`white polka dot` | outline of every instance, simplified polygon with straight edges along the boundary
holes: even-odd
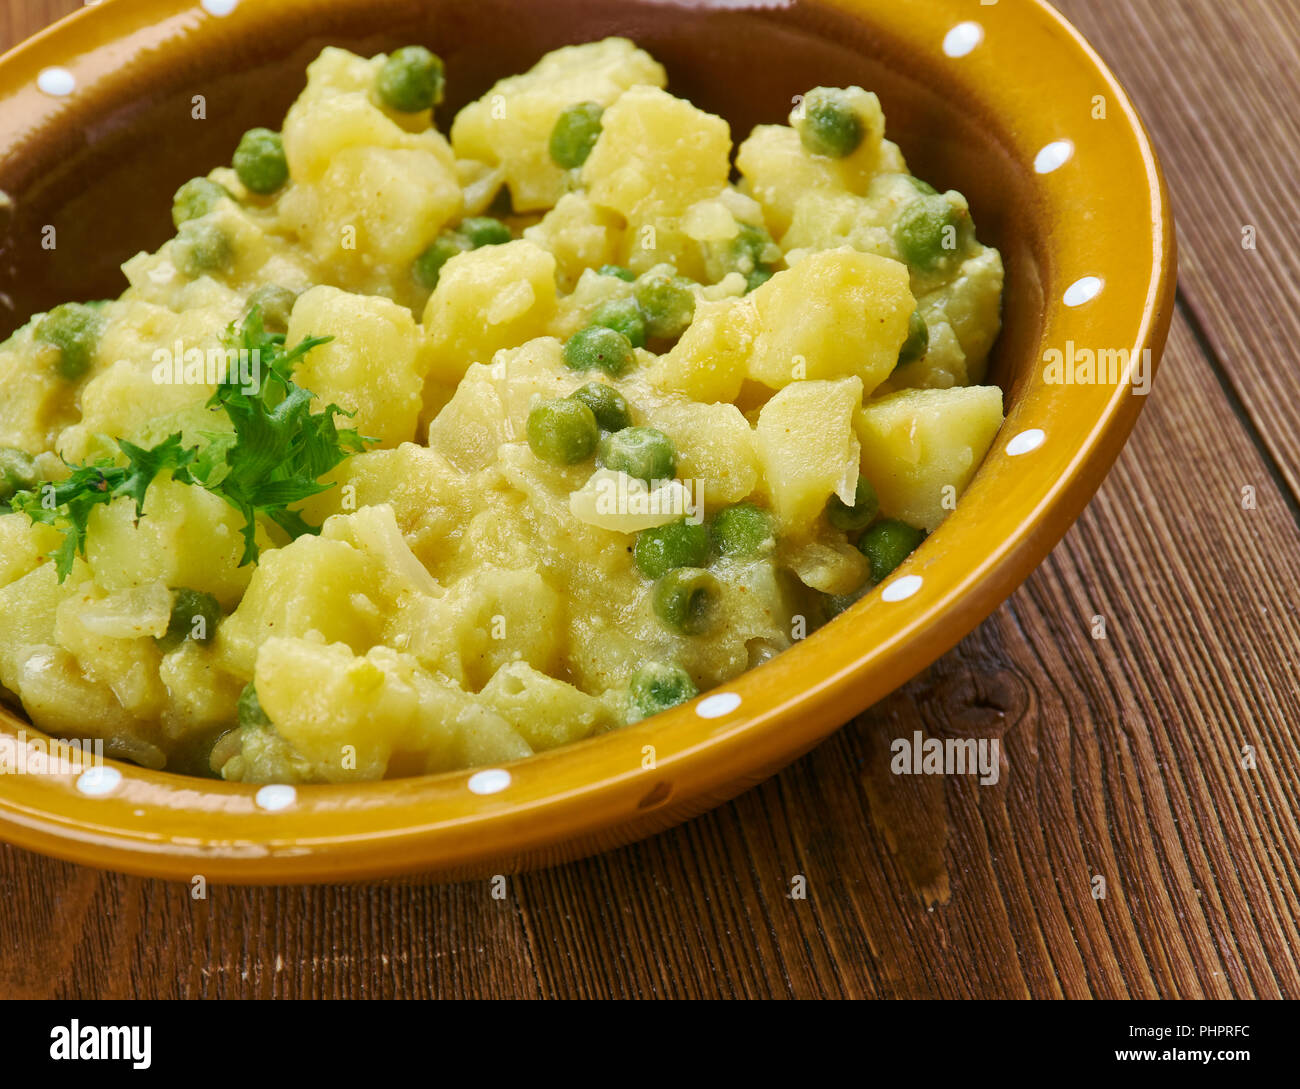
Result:
[[[57,67],[52,67],[41,70],[37,78],[37,85],[40,90],[52,96],[61,97],[71,94],[76,89],[76,80],[73,74],[65,68]]]
[[[890,602],[902,601],[915,595],[921,588],[923,581],[921,577],[916,575],[908,575],[895,580],[884,587],[881,594],[882,600]]]
[[[696,712],[701,718],[710,719],[722,717],[736,710],[743,703],[739,694],[727,692],[715,694],[705,698],[696,706]]]
[[[1078,307],[1096,298],[1102,290],[1103,282],[1100,278],[1093,276],[1088,276],[1077,281],[1069,286],[1064,294],[1063,300],[1067,307]]]
[[[87,795],[96,797],[107,795],[117,788],[122,780],[122,775],[117,769],[107,766],[97,766],[88,769],[79,776],[75,784],[78,790]]]
[[[945,37],[943,44],[944,51],[948,56],[956,58],[965,56],[972,52],[980,43],[983,39],[984,33],[980,24],[973,22],[963,22],[953,27]]]
[[[1060,168],[1073,157],[1074,146],[1070,140],[1059,140],[1044,146],[1037,155],[1034,162],[1035,170],[1040,174],[1048,174]]]
[[[1045,433],[1040,429],[1029,429],[1014,436],[1006,445],[1006,453],[1010,456],[1019,456],[1030,452],[1041,446],[1045,440]]]
[[[486,769],[471,776],[467,784],[469,790],[473,793],[481,795],[488,795],[503,792],[511,783],[511,776],[509,772],[503,769]]]
[[[261,787],[255,795],[255,802],[258,807],[268,811],[278,811],[287,808],[296,801],[296,791],[294,787],[286,785],[273,784]]]
[[[201,6],[205,11],[214,16],[223,17],[230,14],[238,6],[239,0],[201,0]]]

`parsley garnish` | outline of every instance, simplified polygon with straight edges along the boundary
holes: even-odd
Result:
[[[142,516],[147,489],[160,472],[168,471],[181,483],[202,487],[223,499],[244,516],[244,551],[239,565],[256,562],[259,552],[256,537],[258,515],[268,518],[293,538],[320,532],[289,506],[334,486],[320,483],[320,478],[371,442],[353,429],[338,429],[335,417],[351,415],[332,403],[321,413],[311,413],[312,393],[292,381],[293,368],[309,351],[333,338],[310,337],[286,351],[284,335],[266,332],[259,311],[254,308],[237,331],[233,323],[225,338],[228,349],[248,351],[257,364],[258,389],[250,393],[234,366],[208,402],[209,409],[223,411],[234,428],[228,432],[203,432],[204,444],[186,449],[180,432],[148,450],[117,439],[126,466],[111,457],[81,466],[67,463],[72,474],[65,480],[15,494],[8,503],[11,510],[27,513],[31,520],[56,527],[65,535],[61,546],[53,553],[60,583],[70,574],[77,555],[84,555],[88,521],[94,508],[124,496],[134,500],[137,518]]]
[[[149,450],[118,439],[117,445],[127,460],[127,466],[119,466],[111,456],[80,467],[67,463],[72,472],[68,478],[56,484],[48,482],[35,489],[14,494],[8,505],[12,511],[27,513],[33,523],[47,524],[59,529],[64,536],[61,546],[49,555],[55,560],[59,581],[63,582],[71,572],[76,556],[83,555],[89,519],[95,506],[108,504],[118,497],[127,496],[135,501],[137,517],[142,516],[144,499],[149,485],[159,472],[168,469],[179,471],[195,457],[195,451],[182,448],[181,435],[176,434]]]

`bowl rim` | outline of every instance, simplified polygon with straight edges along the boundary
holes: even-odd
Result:
[[[1010,531],[972,565],[927,544],[885,584],[895,603],[910,601],[905,618],[889,618],[880,586],[855,608],[763,666],[652,720],[507,765],[369,784],[264,788],[196,779],[107,761],[109,772],[90,782],[74,774],[0,776],[0,837],[16,845],[91,866],[171,879],[266,884],[369,879],[407,873],[453,874],[598,851],[676,823],[761,781],[950,649],[1009,596],[1057,543],[1099,486],[1146,401],[1132,391],[1132,369],[1113,385],[1082,390],[1068,413],[1041,400],[1050,421],[1085,420],[1088,429],[1059,448],[1029,446],[1037,418],[1026,415],[1037,379],[1019,397],[963,503],[933,537],[953,537],[973,494],[993,493],[995,475],[1019,503]],[[1038,350],[1070,330],[1089,337],[1118,329],[1118,339],[1090,341],[1159,356],[1168,333],[1176,284],[1176,243],[1167,187],[1152,143],[1127,93],[1081,34],[1044,0],[1013,0],[973,10],[959,0],[897,5],[927,39],[934,63],[966,64],[966,81],[991,63],[989,42],[1017,22],[1035,31],[1033,46],[1017,50],[1024,85],[1066,75],[1077,89],[1100,86],[1119,108],[1121,152],[1108,158],[1110,194],[1138,185],[1141,199],[1118,223],[1146,225],[1146,235],[1124,241],[1086,240],[1070,222],[1068,171],[1041,172],[1044,201],[1062,234],[1060,253],[1090,254],[1102,288],[1120,297],[1113,308],[1048,302]],[[239,5],[220,18],[194,0],[145,0],[128,10],[123,0],[108,0],[63,19],[0,58],[0,105],[17,95],[46,122],[61,104],[33,87],[36,74],[53,66],[89,72],[87,57],[118,40],[132,20],[158,15],[178,20],[178,33],[202,35],[205,20],[225,19],[232,34],[253,24],[255,5]],[[1051,463],[1018,477],[1006,469],[1012,421],[1025,454],[1051,449]],[[31,727],[0,711],[0,744],[30,744]],[[972,49],[936,31],[960,25],[980,28]],[[1095,137],[1073,133],[1067,163],[1080,161]],[[1028,114],[1014,132],[1019,153],[1035,145]],[[868,0],[822,0],[823,5],[861,16]],[[1055,269],[1044,298],[1055,299],[1072,271]],[[1003,107],[1017,96],[985,87],[985,102]],[[280,0],[277,7],[306,9],[320,0]],[[1133,255],[1149,244],[1150,262],[1134,270]],[[872,7],[874,19],[902,18]]]

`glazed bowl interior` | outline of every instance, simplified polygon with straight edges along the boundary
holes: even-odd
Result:
[[[558,46],[620,34],[631,38],[665,63],[672,91],[729,120],[737,143],[757,124],[783,122],[796,95],[814,86],[859,84],[880,94],[892,140],[900,144],[914,173],[969,197],[981,239],[1001,249],[1007,269],[1003,330],[988,379],[1003,387],[1008,422],[956,511],[898,574],[907,592],[873,594],[836,621],[709,699],[478,778],[471,772],[344,787],[304,787],[267,797],[255,788],[117,766],[109,787],[84,798],[74,776],[12,777],[0,786],[0,837],[78,861],[160,876],[263,883],[365,878],[423,871],[451,878],[544,864],[625,843],[697,814],[768,776],[934,660],[993,610],[1057,542],[1100,483],[1141,409],[1128,380],[1063,392],[1043,385],[1043,348],[1069,341],[1160,354],[1170,321],[1174,262],[1172,224],[1158,164],[1124,91],[1075,32],[1041,0],[1008,0],[987,7],[964,0],[373,0],[105,0],[0,62],[0,191],[0,337],[58,301],[112,297],[125,287],[120,262],[169,238],[171,195],[182,182],[228,161],[241,133],[255,125],[277,126],[304,84],[304,68],[326,44],[370,54],[413,42],[430,44],[447,62],[449,97],[437,120],[445,131],[458,108]],[[70,68],[78,92],[53,103],[36,88],[38,74],[52,64]],[[1056,140],[1069,148],[1064,169],[1044,171],[1035,155]],[[974,47],[947,48],[946,33],[980,20]],[[1097,288],[1076,307],[1067,288],[1082,279]],[[14,738],[22,722],[0,710],[0,734]],[[1110,105],[1109,121],[1089,124],[1098,97]],[[57,249],[42,248],[43,230],[58,225]]]

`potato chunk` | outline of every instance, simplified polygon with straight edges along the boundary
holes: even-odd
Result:
[[[791,384],[771,399],[760,412],[756,432],[757,449],[772,507],[786,527],[797,530],[808,526],[819,516],[832,493],[851,503],[856,486],[860,451],[853,425],[854,414],[861,406],[862,382],[856,376],[832,381],[802,381]]]
[[[749,364],[750,377],[776,390],[802,379],[831,379],[853,374],[868,393],[887,378],[897,362],[915,303],[910,290],[907,268],[898,261],[841,248],[808,257],[790,270],[778,273],[753,293],[753,304],[758,309],[760,328]]]
[[[351,426],[389,448],[413,439],[422,405],[423,376],[419,356],[420,335],[410,311],[381,297],[354,295],[325,285],[309,290],[297,300],[289,325],[288,344],[295,344],[309,336],[332,336],[333,340],[312,350],[297,368],[294,380],[317,395],[316,412],[331,402],[356,415],[350,423],[341,422],[339,426]]]
[[[728,403],[702,404],[692,401],[679,401],[662,405],[655,414],[656,426],[671,438],[677,451],[677,471],[679,478],[692,484],[692,491],[711,509],[721,505],[738,502],[751,494],[757,485],[759,468],[754,432],[738,408]]]
[[[716,402],[734,401],[746,376],[760,325],[759,313],[752,298],[698,302],[694,322],[674,347],[654,363],[649,372],[650,379],[659,389],[683,393],[697,401]]]
[[[567,683],[541,673],[521,661],[502,666],[481,693],[482,702],[499,714],[538,752],[576,741],[617,724],[614,716],[604,702]]]
[[[432,380],[455,385],[472,363],[490,363],[496,352],[544,335],[556,309],[556,257],[531,242],[522,240],[454,256],[442,269],[440,280],[424,311],[423,324],[428,334],[427,363]]]
[[[281,549],[264,551],[245,595],[234,613],[218,627],[216,649],[225,666],[240,676],[251,677],[259,646],[271,637],[303,637],[311,633],[321,641],[346,643],[360,653],[378,641],[386,611],[392,604],[385,593],[385,573],[378,559],[341,541],[306,536]]]
[[[173,588],[184,587],[213,594],[225,608],[233,608],[248,584],[253,568],[239,565],[244,549],[242,516],[217,496],[201,488],[186,486],[165,478],[154,481],[146,496],[144,517],[137,519],[133,501],[124,497],[94,509],[89,520],[85,555],[99,587],[117,592],[158,580]],[[264,532],[259,531],[258,542],[264,546],[271,544]]]
[[[904,390],[868,404],[857,412],[855,424],[862,446],[862,472],[878,493],[882,513],[931,532],[943,521],[976,472],[1003,421],[1001,390],[996,387],[956,387],[948,389]]]
[[[655,87],[638,87],[626,93],[604,114],[603,131],[583,169],[583,179],[593,203],[613,209],[631,220],[644,220],[654,215],[679,214],[697,201],[717,194],[728,182],[731,149],[730,130],[725,121]]]
[[[346,646],[277,638],[266,643],[257,661],[256,683],[259,699],[278,736],[307,767],[307,778],[330,782],[361,781],[391,775],[411,775],[486,762],[500,762],[531,755],[532,749],[504,719],[469,695],[431,677],[420,668],[414,657],[378,646],[358,657]],[[257,769],[281,774],[282,768]]]
[[[548,54],[529,72],[499,81],[484,97],[464,108],[457,117],[450,133],[457,156],[503,167],[515,210],[525,212],[552,208],[564,192],[565,172],[550,159],[549,140],[557,119],[566,108],[587,101],[610,107],[628,88],[643,84],[661,88],[668,82],[663,67],[625,38],[611,39],[563,48]]]

